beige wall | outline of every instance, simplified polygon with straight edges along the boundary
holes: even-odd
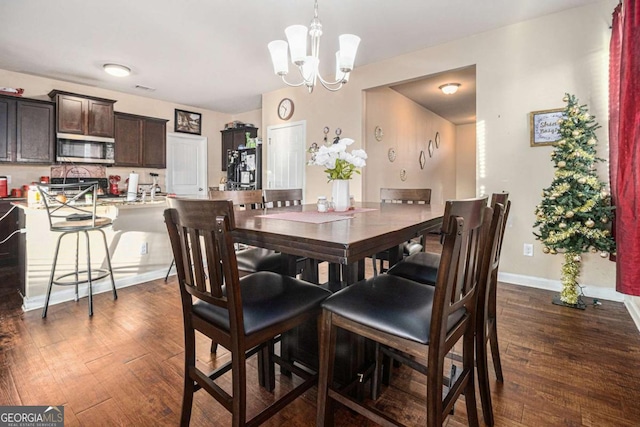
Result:
[[[184,105],[82,85],[30,75],[12,72],[0,69],[0,81],[2,86],[25,88],[24,97],[49,100],[47,95],[51,90],[56,89],[81,94],[117,100],[114,106],[115,111],[167,119],[167,132],[173,132],[174,126],[174,112],[175,108],[202,113],[202,135],[208,137],[208,183],[218,184],[220,176],[220,156],[221,136],[220,131],[226,123],[232,120],[231,115]],[[32,181],[43,175],[49,175],[49,167],[29,166],[7,166],[0,164],[0,173],[15,175],[15,187]],[[149,172],[155,172],[160,174],[160,186],[165,190],[164,180],[165,176],[164,170],[136,168],[136,172],[141,175],[141,183]],[[107,173],[126,176],[131,172],[131,168],[122,168],[114,167],[108,169]],[[254,113],[252,117],[259,115]]]
[[[471,198],[476,196],[476,123],[461,125],[456,126],[455,150],[456,162],[456,198]]]
[[[380,201],[380,188],[386,187],[395,188],[432,188],[432,203],[443,203],[444,200],[456,197],[455,126],[451,123],[393,90],[388,88],[379,88],[366,91],[365,100],[365,142],[364,147],[368,155],[367,165],[364,169],[364,201]],[[434,139],[436,131],[440,133],[441,143],[439,149],[434,149],[432,158],[428,153],[428,142]],[[383,137],[381,141],[376,140],[374,134],[377,125],[383,129]],[[396,161],[389,162],[388,154],[390,147],[396,150]],[[420,168],[419,157],[422,150],[425,154],[424,170]],[[406,170],[406,180],[402,181],[400,175],[402,170]]]
[[[367,130],[364,112],[364,90],[475,64],[477,75],[477,194],[504,190],[510,192],[513,203],[502,255],[501,271],[511,282],[556,288],[560,277],[561,257],[542,254],[541,246],[533,237],[534,208],[539,201],[542,188],[549,185],[553,177],[553,169],[549,155],[552,147],[529,147],[528,115],[530,111],[562,107],[562,98],[565,92],[575,93],[603,125],[598,134],[600,155],[607,158],[607,80],[609,25],[616,0],[604,0],[592,4],[492,31],[355,69],[348,84],[335,94],[318,87],[311,95],[301,88],[286,88],[263,95],[262,127],[283,123],[276,116],[277,103],[285,96],[295,101],[295,112],[292,121],[307,120],[307,143],[321,140],[323,126],[341,127],[345,136],[354,137],[358,146],[363,146]],[[585,292],[603,297],[614,297],[615,265],[597,255],[586,254],[580,282],[587,285]],[[320,168],[307,167],[307,199],[328,186]],[[524,257],[522,253],[523,243],[535,243],[534,257]],[[362,179],[352,179],[351,190],[355,195],[362,187]],[[365,168],[364,175],[381,172]]]

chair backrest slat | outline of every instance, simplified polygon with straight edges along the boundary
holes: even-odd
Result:
[[[415,204],[430,204],[431,194],[431,189],[407,189],[385,188],[380,188],[380,198],[382,203],[392,203]]]
[[[272,207],[295,206],[302,204],[303,194],[302,189],[265,189],[263,192],[265,207]]]

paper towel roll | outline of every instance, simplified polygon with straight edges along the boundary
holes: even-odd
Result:
[[[132,173],[129,175],[127,191],[127,196],[126,200],[129,201],[135,201],[137,197],[137,192],[139,176],[137,173]]]

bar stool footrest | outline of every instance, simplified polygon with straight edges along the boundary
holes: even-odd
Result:
[[[61,286],[75,286],[73,285],[88,283],[89,281],[89,277],[76,281],[62,281],[62,279],[68,277],[72,276],[76,276],[76,272],[71,272],[66,274],[58,276],[53,282],[53,284]],[[92,269],[91,273],[92,273],[91,281],[93,282],[108,277],[110,274],[109,270],[105,269]],[[88,276],[88,270],[84,270],[82,271],[78,271],[77,276],[83,275]]]

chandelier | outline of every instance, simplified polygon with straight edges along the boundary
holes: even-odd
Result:
[[[305,85],[311,94],[318,80],[329,91],[338,91],[349,79],[349,75],[353,68],[355,57],[360,40],[358,36],[351,34],[343,34],[339,36],[340,49],[336,54],[336,72],[334,81],[327,81],[319,74],[319,54],[320,38],[322,34],[322,25],[318,17],[318,2],[315,0],[314,9],[314,17],[311,21],[309,29],[303,25],[291,25],[284,30],[288,41],[276,40],[269,43],[268,48],[270,52],[275,74],[280,76],[285,84],[295,87]],[[284,78],[288,73],[288,59],[287,50],[289,50],[292,63],[297,67],[302,79],[300,83],[290,83]],[[311,54],[307,56],[307,32],[311,40]]]

